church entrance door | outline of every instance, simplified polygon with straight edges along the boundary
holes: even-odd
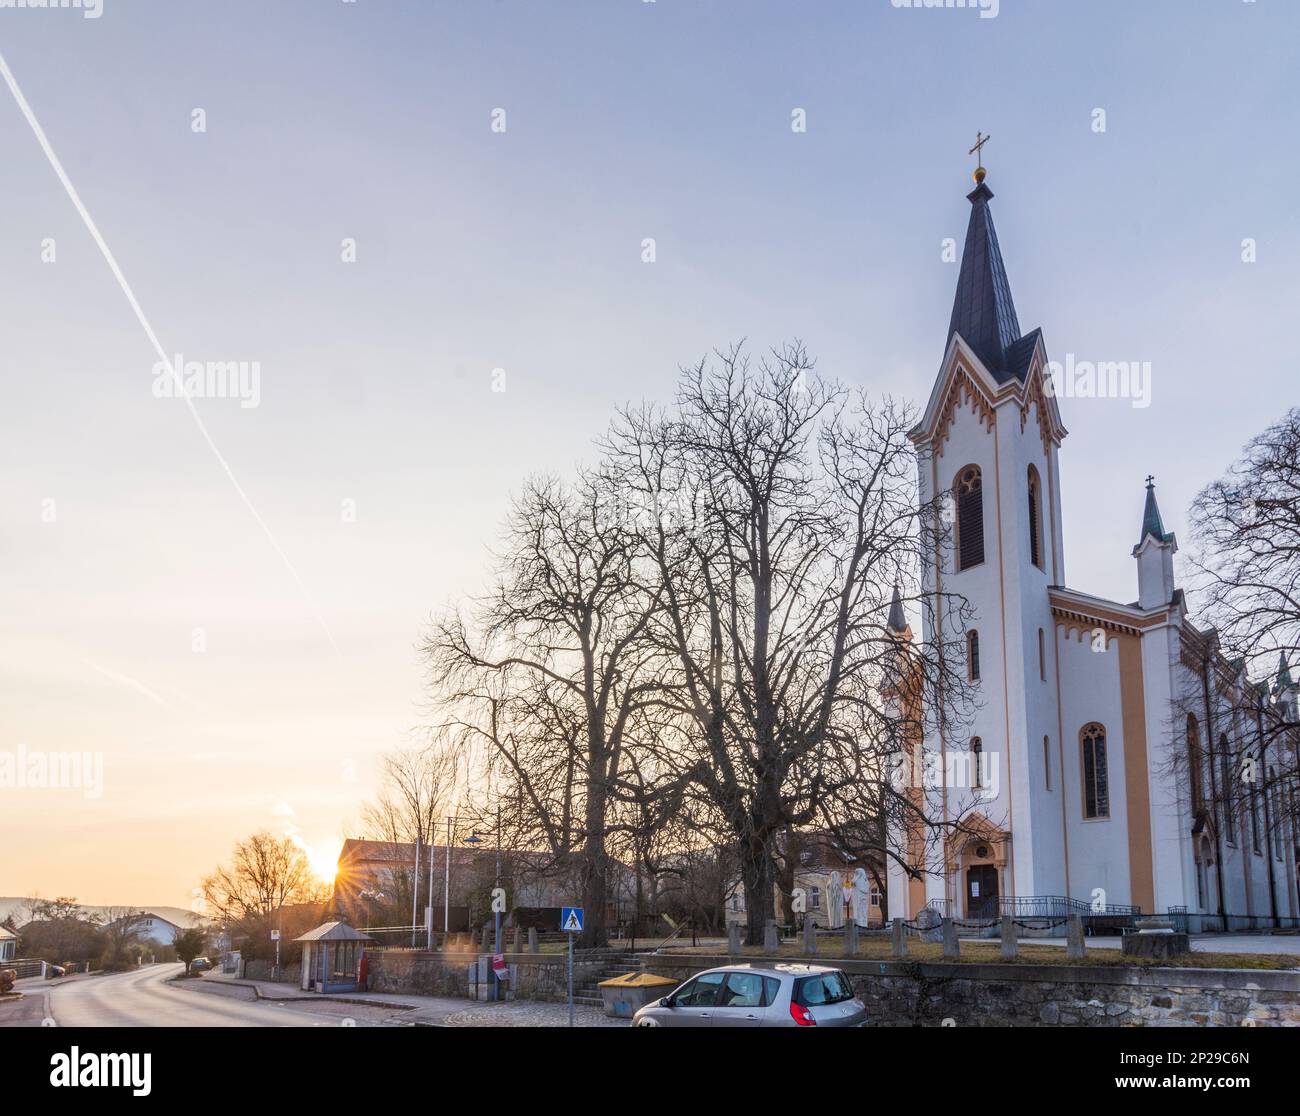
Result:
[[[973,918],[995,918],[999,915],[998,900],[998,869],[993,865],[977,865],[969,868],[966,875],[966,916]]]

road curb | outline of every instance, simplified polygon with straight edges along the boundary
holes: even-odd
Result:
[[[234,980],[222,979],[210,982],[214,984],[250,988],[254,991],[256,1000],[269,1003],[288,1003],[307,1002],[311,1003],[330,1002],[348,1004],[400,1011],[417,1010],[417,1005],[360,998],[355,998],[324,994],[290,995],[284,996],[264,995],[258,983],[246,980]],[[171,978],[174,982],[180,978]]]

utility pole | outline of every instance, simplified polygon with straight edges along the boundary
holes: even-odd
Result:
[[[501,884],[501,809],[499,804],[497,808],[496,833],[495,880],[494,891],[499,892]],[[494,894],[494,954],[502,954],[501,925],[501,905],[496,894]],[[493,1000],[500,1000],[500,980],[493,967]]]
[[[448,816],[446,820],[447,824],[447,830],[445,850],[444,912],[444,935],[449,936],[449,896],[450,874],[450,853],[452,841],[452,817]],[[447,938],[444,938],[444,949]]]
[[[417,833],[415,843],[415,864],[412,881],[413,885],[412,910],[412,934],[411,945],[414,949],[417,944],[417,925],[418,891],[420,864],[420,854],[421,836],[417,825]]]
[[[431,954],[433,951],[433,836],[435,831],[433,825],[433,818],[429,818],[429,905],[425,908],[424,917],[425,925],[429,927],[429,941],[425,947]]]

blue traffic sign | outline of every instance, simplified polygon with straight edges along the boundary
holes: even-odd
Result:
[[[561,930],[568,933],[582,933],[584,923],[584,908],[562,907],[561,920]]]

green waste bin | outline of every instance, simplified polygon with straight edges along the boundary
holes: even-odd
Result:
[[[620,1018],[631,1018],[639,1008],[667,994],[681,982],[671,978],[647,973],[632,972],[599,983],[606,1016]]]

